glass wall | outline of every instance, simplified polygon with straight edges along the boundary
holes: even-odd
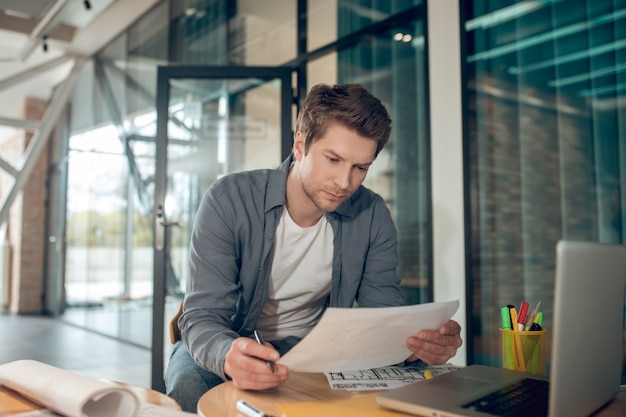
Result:
[[[513,2],[509,1],[465,2],[466,76],[469,182],[471,189],[471,223],[472,267],[469,273],[472,312],[468,320],[472,336],[469,342],[476,362],[499,366],[501,362],[498,314],[499,308],[508,304],[519,305],[523,299],[532,305],[541,301],[545,326],[551,329],[555,264],[555,244],[560,239],[625,243],[626,182],[626,1],[580,1]]]
[[[336,15],[326,13],[325,17],[338,24],[332,31],[321,30],[328,26],[320,21],[322,2],[309,4],[311,42],[320,39],[339,43],[337,50],[309,63],[307,75],[309,87],[319,82],[358,83],[363,85],[385,103],[393,121],[391,141],[381,152],[369,172],[364,184],[383,196],[391,210],[398,230],[400,263],[399,268],[406,300],[410,303],[432,301],[429,206],[430,207],[427,114],[425,34],[425,7],[421,2],[407,1],[378,2],[374,1],[346,2],[339,1]],[[377,25],[376,30],[366,36],[349,38],[353,33],[372,25]],[[339,34],[336,40],[331,37],[334,33]]]
[[[376,35],[360,41],[355,47],[340,51],[338,58],[338,82],[357,82],[364,85],[384,102],[390,111],[393,122],[392,139],[387,147],[382,151],[376,164],[376,171],[368,179],[367,185],[376,190],[385,198],[392,211],[398,231],[400,262],[399,272],[403,279],[407,301],[413,303],[432,301],[432,288],[429,284],[430,270],[429,180],[427,111],[426,78],[427,62],[425,52],[424,8],[420,8],[417,15],[422,17],[393,23],[381,29]],[[364,16],[345,4],[339,9],[340,35],[346,35],[361,28],[364,22],[374,23],[376,17],[390,16],[394,10],[404,11],[413,2],[397,1],[393,2],[376,2],[382,6],[374,13]]]
[[[412,303],[431,301],[430,265],[429,188],[425,42],[425,7],[421,1],[340,1],[308,2],[306,20],[306,51],[298,51],[298,1],[228,1],[187,0],[161,2],[97,55],[85,69],[72,101],[67,220],[68,245],[65,276],[68,304],[64,319],[142,346],[150,347],[153,246],[154,175],[163,166],[155,166],[156,78],[158,65],[263,66],[291,65],[297,59],[306,70],[306,85],[293,87],[295,91],[306,91],[315,83],[361,83],[382,99],[390,111],[393,121],[392,140],[369,171],[366,185],[385,197],[396,221],[400,243],[400,271],[407,300]],[[169,228],[174,246],[168,268],[167,296],[174,300],[184,291],[187,269],[188,228]],[[186,114],[195,114],[194,97],[202,95],[203,85],[173,84],[179,93]],[[267,156],[267,161],[256,161],[255,166],[275,166],[280,150],[276,146],[276,155]],[[184,215],[184,223],[191,226],[195,212]],[[177,306],[166,304],[166,315],[172,317]],[[189,188],[185,182],[177,180],[175,186],[183,190]],[[304,97],[294,97],[295,104]]]
[[[154,188],[156,115],[155,111],[157,66],[167,64],[169,7],[165,2],[158,5],[100,52],[85,68],[71,101],[71,128],[68,161],[67,245],[65,283],[67,306],[63,319],[141,346],[150,347],[152,310],[153,259],[152,213]]]
[[[156,75],[159,64],[272,66],[291,65],[306,76],[295,80],[294,91],[306,91],[315,83],[355,82],[363,84],[384,100],[393,117],[392,139],[369,172],[366,185],[383,195],[391,209],[399,232],[400,270],[408,302],[432,300],[431,206],[428,115],[426,6],[419,0],[226,1],[188,0],[161,2],[87,64],[72,101],[67,221],[66,295],[68,320],[149,347],[149,298],[152,293],[152,213],[155,166],[154,156]],[[547,327],[551,326],[555,244],[561,238],[624,243],[626,141],[626,0],[518,1],[460,1],[464,17],[461,34],[465,50],[464,59],[468,208],[466,220],[469,246],[467,341],[468,362],[501,365],[497,313],[502,305],[541,301]],[[184,291],[186,236],[177,236],[178,254],[172,264],[173,276],[180,278],[170,292]],[[305,31],[298,26],[298,6],[305,3]]]

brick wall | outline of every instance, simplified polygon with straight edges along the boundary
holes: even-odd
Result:
[[[17,290],[19,289],[13,282],[15,278],[19,276],[19,266],[16,266],[16,262],[19,262],[19,256],[21,249],[21,241],[19,237],[21,233],[21,220],[22,194],[20,193],[15,199],[9,213],[7,224],[7,238],[10,250],[9,273],[9,277],[3,277],[3,292],[7,292],[9,301],[8,307],[10,307],[10,301],[16,299]],[[0,154],[3,159],[14,167],[18,167],[22,157],[25,144],[25,136],[22,132],[18,132],[13,136],[6,139],[0,145]],[[3,170],[0,170],[0,194],[3,200],[13,185],[14,177]]]
[[[47,191],[48,147],[45,147],[27,181],[22,191],[14,201],[9,214],[7,234],[11,252],[9,288],[3,288],[3,291],[10,291],[9,311],[14,313],[29,314],[43,313],[45,251],[45,231]],[[18,131],[16,135],[0,144],[0,153],[3,159],[19,169],[25,152],[34,135],[29,132]],[[47,102],[30,98],[24,103],[24,118],[39,121],[43,116]],[[12,185],[12,177],[3,172],[0,183],[0,192],[4,196]]]
[[[532,305],[541,300],[545,325],[550,332],[552,323],[554,274],[555,270],[555,243],[562,237],[574,240],[599,241],[602,228],[608,232],[620,232],[618,220],[598,215],[603,210],[611,214],[620,214],[619,183],[618,139],[609,135],[597,135],[593,130],[593,117],[584,98],[554,94],[527,86],[514,84],[502,79],[485,77],[481,85],[470,91],[469,99],[470,185],[472,189],[472,258],[471,282],[473,298],[468,301],[472,307],[471,321],[474,327],[474,351],[477,357],[496,357],[501,350],[499,331],[500,307],[509,304],[518,305],[524,297]],[[606,198],[599,198],[598,193],[605,189]],[[597,153],[608,154],[601,160]]]

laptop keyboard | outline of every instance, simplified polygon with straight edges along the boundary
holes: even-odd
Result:
[[[532,416],[537,417],[547,416],[548,412],[549,386],[549,381],[526,378],[489,394],[462,406],[464,408],[470,408],[480,412],[502,417]]]

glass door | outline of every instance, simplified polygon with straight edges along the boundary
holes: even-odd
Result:
[[[292,138],[292,113],[293,93],[291,82],[292,70],[288,68],[250,67],[195,67],[176,66],[159,68],[157,94],[157,139],[155,185],[154,228],[154,284],[152,342],[152,388],[164,391],[163,372],[172,347],[169,332],[169,322],[176,313],[183,297],[188,276],[188,247],[195,214],[203,194],[213,181],[227,174],[245,170],[276,167],[290,153]]]

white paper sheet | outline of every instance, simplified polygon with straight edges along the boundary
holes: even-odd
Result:
[[[17,414],[13,414],[10,416],[15,417],[56,417],[60,416],[60,415],[49,410],[33,410],[31,411],[21,412]]]
[[[140,404],[138,398],[131,391],[115,385],[54,367],[34,360],[20,360],[0,365],[0,384],[5,386],[38,403],[53,411],[68,417],[134,417],[138,412]]]
[[[41,405],[47,409],[66,417],[131,417],[158,416],[179,417],[196,415],[166,408],[161,406],[141,403],[136,395],[130,390],[119,385],[95,379],[32,360],[20,360],[0,365],[0,384],[13,390]],[[28,411],[34,416],[48,416],[53,414],[46,410]]]
[[[424,329],[436,329],[449,320],[459,307],[459,300],[454,301],[395,307],[367,308],[328,308],[319,322],[308,335],[277,362],[287,366],[293,371],[308,372],[332,372],[353,371],[394,365],[404,361],[411,353],[406,346],[406,339]]]

